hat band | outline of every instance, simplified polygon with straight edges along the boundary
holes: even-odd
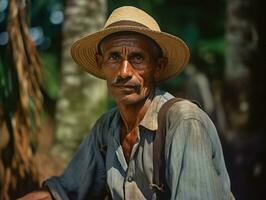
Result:
[[[120,20],[122,21],[118,21],[111,24],[105,27],[105,29],[107,28],[119,26],[134,26],[139,27],[148,28],[148,27],[140,23],[128,20]]]

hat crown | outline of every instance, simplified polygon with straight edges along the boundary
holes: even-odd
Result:
[[[108,19],[103,29],[85,36],[74,43],[71,48],[71,54],[73,58],[76,62],[78,64],[89,73],[99,78],[105,79],[105,75],[101,67],[99,67],[96,58],[99,43],[103,40],[102,39],[112,34],[120,32],[134,32],[139,33],[151,38],[153,40],[160,46],[164,56],[168,58],[167,66],[165,66],[160,75],[155,77],[155,81],[158,82],[168,79],[173,76],[181,72],[187,63],[189,59],[189,50],[185,43],[179,38],[173,35],[163,32],[161,32],[159,26],[155,20],[149,15],[145,12],[137,8],[130,6],[123,6],[114,10]]]
[[[104,27],[105,28],[112,25],[113,24],[119,24],[119,22],[125,22],[127,21],[142,25],[152,30],[157,31],[161,31],[159,26],[155,19],[153,18],[145,12],[144,11],[132,6],[124,6],[118,8],[113,11],[107,20]],[[122,24],[125,26],[126,24],[127,23]]]

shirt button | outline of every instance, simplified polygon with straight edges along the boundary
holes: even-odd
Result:
[[[133,181],[133,177],[131,176],[130,175],[127,179],[128,182],[132,182]]]

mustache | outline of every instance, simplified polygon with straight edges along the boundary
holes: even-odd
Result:
[[[137,92],[139,92],[141,87],[141,84],[135,81],[133,81],[129,78],[124,78],[117,76],[119,77],[114,78],[111,82],[111,86],[118,87],[126,87],[135,88]]]

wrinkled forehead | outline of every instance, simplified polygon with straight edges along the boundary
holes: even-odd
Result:
[[[127,32],[119,32],[111,34],[104,38],[100,41],[97,48],[99,54],[100,53],[102,52],[102,46],[111,41],[122,39],[130,41],[131,40],[137,40],[142,43],[146,43],[157,55],[162,55],[161,49],[160,47],[154,40],[147,36],[140,33],[125,31]]]

